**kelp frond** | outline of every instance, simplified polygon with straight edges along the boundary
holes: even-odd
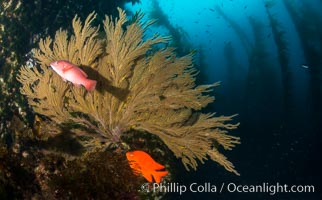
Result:
[[[143,40],[144,33],[153,21],[141,22],[143,15],[139,14],[130,24],[127,20],[125,12],[119,9],[119,18],[114,20],[110,17],[106,17],[103,23],[106,36],[103,40],[97,38],[99,28],[89,25],[95,17],[94,13],[90,14],[83,25],[76,16],[73,21],[74,34],[69,37],[67,32],[62,30],[57,31],[55,39],[48,38],[40,41],[39,47],[34,56],[39,60],[40,70],[23,67],[20,71],[19,81],[23,84],[21,91],[28,97],[30,105],[40,114],[47,116],[58,123],[66,123],[73,122],[94,131],[99,138],[107,142],[120,142],[122,135],[131,130],[145,131],[158,136],[183,163],[187,169],[196,169],[198,160],[202,162],[209,158],[224,166],[227,170],[238,174],[231,163],[217,149],[221,147],[226,150],[230,150],[239,142],[239,138],[227,134],[228,130],[235,128],[239,125],[226,123],[235,116],[222,116],[218,117],[213,113],[200,113],[201,109],[214,101],[214,97],[208,95],[218,83],[196,86],[195,79],[197,72],[193,66],[192,53],[182,57],[177,57],[173,48],[168,47],[156,49],[155,45],[169,42],[169,37],[162,37],[156,34],[149,39]],[[84,66],[91,67],[96,77],[89,77],[98,81],[98,88],[89,94],[85,89],[72,86],[64,82],[48,68],[49,63],[55,60],[67,60],[81,67]]]

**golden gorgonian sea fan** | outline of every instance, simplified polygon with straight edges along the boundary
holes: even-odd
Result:
[[[213,113],[203,113],[197,112],[214,101],[214,97],[208,95],[217,84],[196,86],[195,81],[196,71],[193,67],[192,54],[177,58],[173,48],[168,47],[156,49],[154,45],[169,42],[169,38],[156,35],[149,39],[143,40],[144,33],[153,21],[141,22],[143,15],[139,13],[132,23],[128,22],[124,11],[119,8],[119,18],[114,20],[110,17],[106,17],[104,21],[105,38],[99,38],[99,27],[92,27],[91,23],[95,17],[94,12],[88,16],[83,25],[77,16],[73,21],[74,33],[70,34],[62,30],[58,30],[54,39],[49,37],[39,42],[39,49],[35,50],[34,57],[38,60],[39,66],[31,68],[22,67],[18,79],[22,84],[21,92],[27,96],[29,103],[37,113],[46,116],[58,124],[75,123],[95,132],[92,136],[102,140],[116,142],[120,140],[121,135],[132,129],[148,132],[157,135],[182,162],[187,169],[191,168],[196,169],[198,160],[202,162],[209,158],[224,166],[229,171],[238,174],[234,167],[217,149],[221,147],[230,151],[236,144],[240,143],[239,138],[227,134],[227,130],[235,128],[239,125],[226,123],[234,116],[217,116]],[[49,63],[58,60],[67,60],[77,65],[88,73],[90,77],[98,82],[97,89],[89,94],[83,87],[79,88],[65,82],[49,68]]]

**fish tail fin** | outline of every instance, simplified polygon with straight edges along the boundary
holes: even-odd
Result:
[[[94,90],[96,86],[97,82],[98,81],[92,80],[87,79],[84,83],[85,84],[83,84],[87,91],[90,92]]]
[[[152,173],[152,175],[156,183],[160,183],[161,182],[161,178],[167,175],[168,173],[168,171],[156,171]]]

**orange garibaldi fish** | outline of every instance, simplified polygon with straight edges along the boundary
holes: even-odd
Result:
[[[150,155],[143,151],[134,151],[130,152],[127,152],[126,155],[127,159],[129,162],[130,166],[134,171],[134,173],[138,174],[142,174],[142,175],[147,181],[152,182],[153,182],[153,178],[156,183],[160,183],[162,177],[167,175],[169,171],[157,171],[159,170],[163,170],[165,167],[154,160],[153,159]]]
[[[76,86],[83,85],[86,89],[86,90],[90,92],[94,90],[97,82],[94,80],[87,79],[87,74],[77,66],[67,61],[61,60],[50,63],[50,65],[55,72],[60,76],[62,77],[65,82],[66,80],[71,82]]]

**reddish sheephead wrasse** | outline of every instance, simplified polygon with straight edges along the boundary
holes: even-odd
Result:
[[[83,85],[86,89],[86,90],[90,92],[94,90],[96,86],[97,81],[88,79],[86,78],[88,77],[86,73],[77,66],[67,61],[61,60],[50,63],[50,65],[55,72],[60,76],[62,77],[65,82],[66,80],[71,82],[76,86],[78,86]]]

